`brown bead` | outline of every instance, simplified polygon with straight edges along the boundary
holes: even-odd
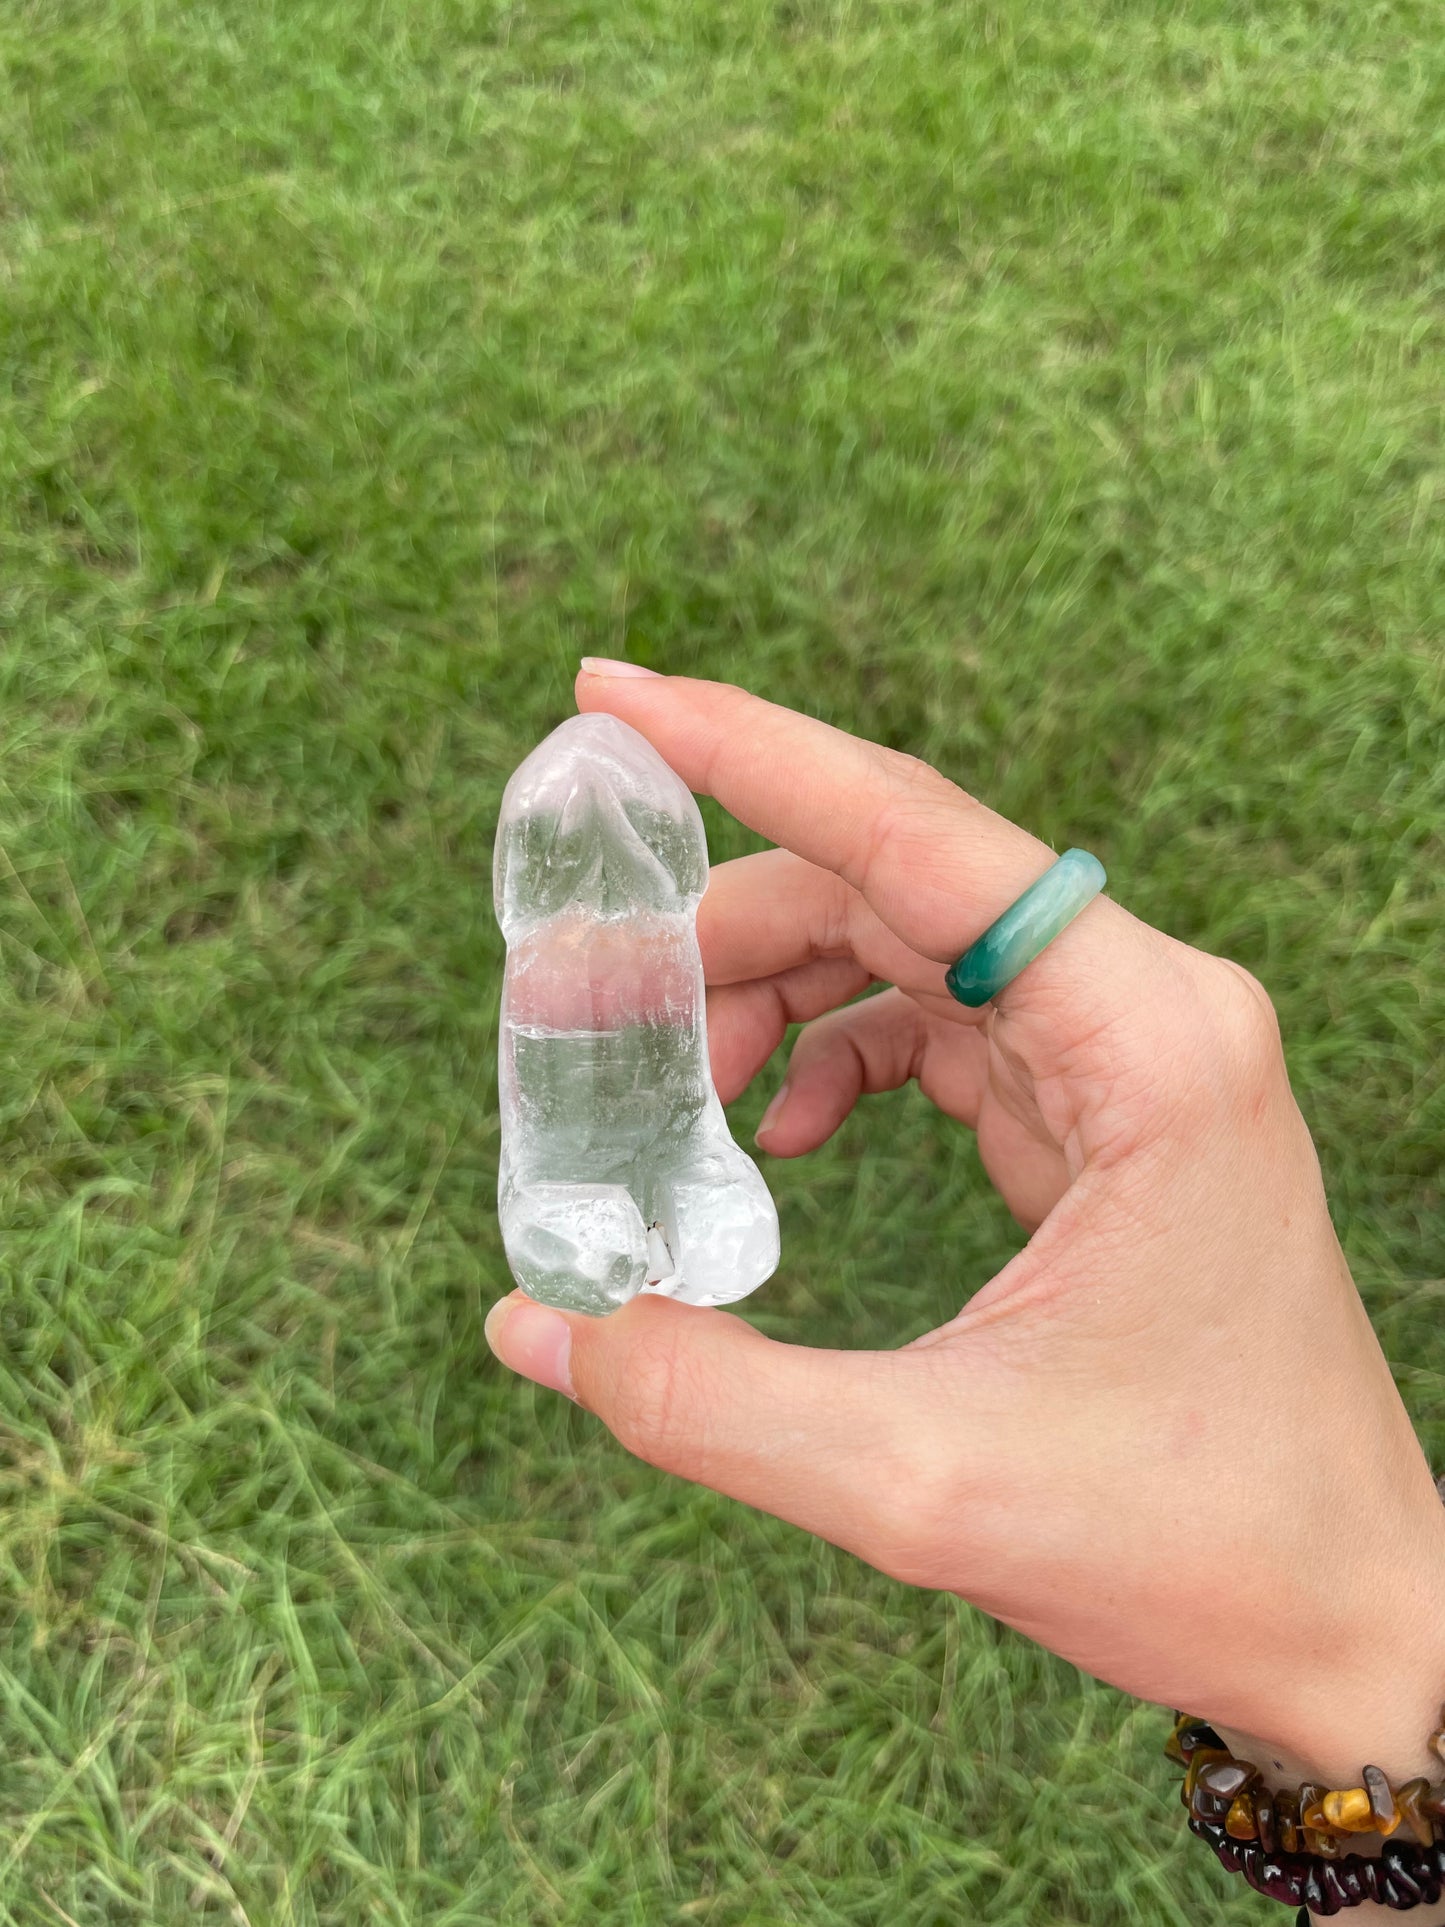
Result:
[[[1275,1821],[1275,1796],[1269,1788],[1260,1785],[1253,1793],[1256,1827],[1261,1848],[1265,1854],[1272,1855],[1277,1852],[1278,1842]]]
[[[1366,1765],[1362,1777],[1369,1799],[1376,1830],[1386,1837],[1392,1836],[1402,1821],[1386,1775],[1377,1767]]]
[[[1189,1811],[1194,1819],[1213,1824],[1223,1824],[1232,1803],[1221,1796],[1216,1795],[1201,1783],[1195,1787],[1189,1802]]]
[[[1236,1865],[1237,1869],[1249,1885],[1257,1888],[1259,1880],[1263,1855],[1256,1842],[1248,1841],[1227,1841],[1237,1857]]]
[[[1422,1799],[1423,1808],[1435,1821],[1445,1821],[1445,1784],[1432,1785]]]
[[[1323,1798],[1316,1798],[1306,1804],[1302,1800],[1300,1817],[1302,1826],[1308,1829],[1319,1832],[1329,1831],[1330,1827],[1324,1812]]]
[[[1320,1884],[1322,1892],[1337,1903],[1343,1909],[1355,1904],[1350,1892],[1348,1883],[1341,1871],[1342,1864],[1338,1865],[1325,1863],[1320,1870]]]
[[[1235,1796],[1228,1810],[1225,1823],[1227,1832],[1232,1838],[1240,1840],[1254,1840],[1257,1836],[1257,1828],[1253,1798],[1247,1790]]]
[[[1410,1899],[1433,1906],[1438,1899],[1440,1890],[1440,1878],[1435,1863],[1435,1854],[1429,1850],[1424,1851],[1404,1839],[1388,1842],[1383,1849],[1380,1858],[1390,1880],[1402,1886]]]
[[[1309,1913],[1330,1916],[1340,1911],[1340,1903],[1327,1888],[1325,1882],[1326,1869],[1320,1866],[1311,1866],[1305,1881],[1302,1898]]]
[[[1425,1885],[1408,1869],[1396,1866],[1389,1869],[1380,1882],[1379,1899],[1395,1910],[1404,1910],[1420,1904],[1426,1899]]]
[[[1196,1785],[1206,1789],[1213,1795],[1230,1800],[1249,1789],[1259,1778],[1258,1771],[1253,1766],[1232,1759],[1223,1764],[1213,1762],[1205,1765],[1196,1776]]]
[[[1200,1775],[1206,1765],[1232,1763],[1231,1755],[1225,1750],[1199,1747],[1190,1756],[1184,1783],[1184,1795],[1186,1802],[1192,1797]]]
[[[1362,1869],[1364,1864],[1360,1856],[1351,1853],[1335,1865],[1335,1869],[1346,1903],[1350,1905],[1359,1904],[1370,1897],[1367,1881]]]
[[[1228,1872],[1240,1872],[1246,1843],[1231,1840],[1227,1836],[1215,1845],[1215,1853],[1220,1865]]]
[[[1262,1855],[1255,1889],[1273,1900],[1296,1906],[1300,1901],[1310,1863],[1296,1855]]]
[[[1363,1788],[1352,1788],[1347,1790],[1326,1792],[1321,1804],[1325,1823],[1336,1830],[1350,1833],[1374,1831],[1375,1821],[1368,1792]]]
[[[1176,1714],[1174,1724],[1164,1749],[1166,1756],[1182,1765],[1187,1765],[1190,1755],[1196,1746],[1203,1743],[1203,1736],[1211,1731],[1201,1722],[1185,1714]]]
[[[1304,1825],[1302,1829],[1305,1852],[1312,1854],[1322,1860],[1333,1860],[1343,1853],[1343,1845],[1341,1839],[1332,1833]]]
[[[1431,1791],[1429,1782],[1422,1777],[1408,1781],[1396,1792],[1395,1799],[1402,1820],[1416,1841],[1424,1848],[1434,1845],[1435,1830],[1425,1804],[1426,1797]]]
[[[1280,1849],[1288,1853],[1298,1853],[1302,1846],[1298,1821],[1298,1808],[1297,1795],[1293,1792],[1282,1789],[1276,1791],[1274,1797],[1275,1819]]]

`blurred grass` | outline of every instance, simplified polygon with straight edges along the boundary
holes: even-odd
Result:
[[[1182,1832],[1156,1714],[1095,1686],[951,1600],[909,1593],[785,1527],[631,1464],[584,1416],[501,1376],[480,1331],[506,1281],[495,1232],[493,816],[506,771],[563,713],[584,650],[727,678],[924,755],[1047,838],[1096,848],[1131,908],[1256,970],[1275,994],[1348,1249],[1428,1444],[1445,1451],[1442,984],[1445,31],[1435,4],[951,0],[656,0],[518,8],[444,0],[17,0],[0,15],[0,1225],[1,1921],[8,1923],[657,1923],[1242,1923],[1264,1915]],[[907,1094],[878,1103],[814,1160],[775,1168],[786,1264],[751,1313],[784,1336],[887,1345],[945,1315],[1017,1246],[968,1143]],[[716,855],[750,843],[709,808]]]

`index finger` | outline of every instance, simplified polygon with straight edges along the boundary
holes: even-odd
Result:
[[[693,791],[711,796],[746,826],[845,879],[901,939],[920,954],[949,963],[1055,860],[1049,846],[979,802],[930,766],[729,685],[678,677],[595,673],[584,666],[575,685],[579,710],[613,713],[646,737]]]

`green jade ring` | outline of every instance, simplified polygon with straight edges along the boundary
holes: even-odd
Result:
[[[1070,848],[949,967],[944,981],[954,999],[971,1008],[981,1007],[1002,990],[1102,891],[1108,878],[1101,862],[1086,850]]]

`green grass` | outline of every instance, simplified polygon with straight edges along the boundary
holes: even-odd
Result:
[[[1044,836],[1097,849],[1122,900],[1174,933],[1246,962],[1274,991],[1347,1246],[1426,1441],[1443,1455],[1445,830],[1445,32],[1436,0],[1055,1],[565,0],[13,0],[0,17],[0,1770],[0,1922],[473,1927],[1241,1923],[1268,1914],[1184,1834],[1156,1713],[1096,1686],[950,1599],[909,1592],[788,1528],[634,1464],[586,1417],[501,1373],[480,1328],[506,1281],[494,1221],[496,936],[489,905],[490,834],[508,769],[564,713],[584,650],[724,677],[920,753]],[[786,1260],[749,1314],[787,1338],[890,1345],[946,1315],[1018,1245],[967,1141],[909,1094],[878,1101],[817,1158],[772,1170]],[[709,807],[715,855],[751,846]]]

